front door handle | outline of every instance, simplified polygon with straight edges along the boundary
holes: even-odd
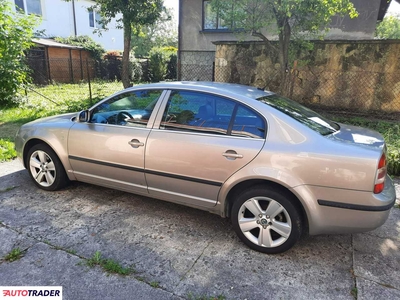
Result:
[[[239,158],[243,158],[243,155],[237,153],[236,151],[232,150],[227,150],[226,152],[222,154],[225,157],[230,160],[234,160]]]
[[[144,146],[144,143],[139,141],[138,139],[133,139],[127,143],[129,144],[129,145],[134,148],[138,148]]]

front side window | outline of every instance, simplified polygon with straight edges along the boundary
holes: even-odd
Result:
[[[273,95],[266,96],[256,99],[272,107],[289,116],[313,130],[316,131],[322,135],[328,135],[333,133],[340,129],[339,125],[327,119],[310,109],[305,107],[294,101],[275,94]]]
[[[14,0],[15,5],[17,9],[18,10],[27,14],[31,14],[42,15],[42,13],[41,0]]]
[[[241,137],[259,138],[263,138],[265,134],[265,122],[257,113],[243,105],[233,100],[210,94],[198,92],[184,91],[173,91],[167,105],[160,128],[168,130],[224,135],[229,135]]]
[[[127,92],[114,97],[105,102],[102,103],[95,107],[92,112],[91,123],[98,123],[136,127],[146,127],[151,114],[162,92],[161,90],[145,90],[141,91]]]

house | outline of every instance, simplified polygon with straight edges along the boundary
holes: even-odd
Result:
[[[220,20],[218,14],[212,11],[209,0],[179,0],[179,50],[178,54],[179,60],[179,78],[183,80],[212,80],[213,72],[213,65],[216,47],[212,42],[231,41],[237,41],[236,35],[224,27],[223,20]],[[372,39],[378,21],[382,20],[387,10],[390,3],[386,0],[352,0],[359,14],[358,18],[353,19],[337,16],[332,19],[331,28],[324,39],[337,40],[359,40]],[[248,37],[246,40],[259,40],[256,38]],[[273,36],[266,36],[272,39]]]
[[[45,37],[65,37],[83,35],[87,35],[100,44],[107,50],[123,50],[123,29],[117,27],[116,19],[107,25],[108,30],[103,30],[102,26],[99,22],[101,18],[98,12],[89,9],[96,1],[82,0],[72,0],[68,1],[60,0],[7,0],[15,5],[16,9],[18,8],[26,14],[34,14],[41,17],[42,21],[36,29],[38,31],[44,31]],[[92,33],[96,30],[101,31],[101,36],[96,33]]]

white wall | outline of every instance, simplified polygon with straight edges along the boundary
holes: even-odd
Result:
[[[101,30],[101,37],[97,33],[93,33],[94,28],[89,26],[89,14],[87,8],[93,5],[95,1],[79,0],[75,2],[76,17],[77,27],[77,35],[87,35],[91,37],[96,41],[103,45],[106,50],[123,50],[123,30],[115,28],[117,27],[116,20],[112,20],[107,26],[109,30]],[[121,18],[121,16],[117,16],[117,19]],[[45,0],[48,1],[57,1],[55,0]]]
[[[45,35],[48,37],[56,37],[54,36],[66,37],[74,35],[74,25],[73,16],[72,1],[68,2],[61,0],[41,0],[42,12],[42,22],[37,28],[37,30],[45,30]],[[93,33],[94,29],[89,24],[89,15],[87,8],[93,5],[95,1],[83,0],[75,0],[75,11],[76,19],[77,35],[88,35],[103,46],[107,50],[123,50],[123,29],[116,29],[116,20],[111,21],[108,25],[109,31],[102,30],[102,34],[100,37],[97,33]],[[14,4],[14,0],[8,0],[13,4]]]

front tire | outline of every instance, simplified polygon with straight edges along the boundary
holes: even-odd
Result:
[[[260,252],[271,254],[281,253],[290,249],[299,239],[301,235],[303,227],[301,214],[294,203],[293,198],[290,194],[279,191],[273,190],[263,186],[256,186],[241,193],[236,199],[232,207],[231,216],[231,220],[235,231],[241,240],[249,247]]]
[[[50,191],[54,191],[60,189],[65,186],[69,183],[69,181],[64,168],[61,162],[55,152],[47,145],[42,143],[33,146],[28,152],[26,160],[26,165],[29,173],[35,184],[40,188],[44,190]]]

